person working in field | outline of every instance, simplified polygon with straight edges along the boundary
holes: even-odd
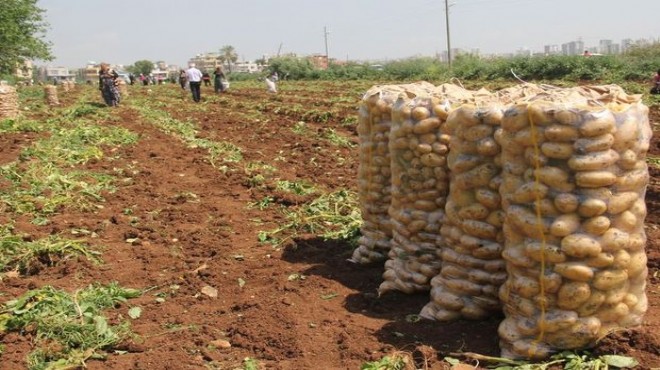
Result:
[[[201,90],[202,72],[196,68],[194,63],[190,63],[189,68],[186,72],[186,78],[189,84],[192,94],[193,100],[196,102],[200,102],[201,98]]]
[[[650,91],[651,94],[660,94],[660,68],[655,75],[653,79],[653,85]]]
[[[225,79],[225,75],[220,66],[217,66],[214,72],[214,87],[215,93],[222,92],[224,92],[224,88],[223,83]]]
[[[120,101],[120,94],[117,86],[119,81],[118,80],[119,76],[116,71],[110,69],[109,64],[105,63],[101,63],[99,73],[99,89],[105,102],[107,106],[117,106]]]

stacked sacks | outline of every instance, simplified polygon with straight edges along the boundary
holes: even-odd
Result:
[[[391,218],[393,238],[388,260],[385,264],[384,281],[379,288],[379,293],[391,290],[398,290],[405,293],[430,290],[430,281],[440,270],[440,260],[436,251],[443,245],[439,230],[444,218],[444,207],[449,186],[446,156],[448,152],[449,136],[441,133],[441,128],[448,115],[449,104],[439,99],[427,95],[415,97],[409,100],[402,97],[395,103],[389,144],[392,176],[392,195],[389,213]]]
[[[357,129],[360,141],[358,184],[358,192],[363,222],[361,229],[362,235],[358,242],[359,246],[353,253],[351,261],[364,264],[386,260],[390,247],[390,242],[392,234],[388,210],[391,199],[389,137],[392,120],[392,106],[400,94],[411,93],[418,91],[428,91],[434,86],[425,82],[420,84],[374,86],[364,95],[359,108]]]
[[[554,351],[589,347],[612,330],[639,324],[647,308],[647,300],[644,292],[647,273],[643,223],[646,215],[645,190],[649,177],[645,158],[652,133],[648,120],[648,109],[640,101],[639,96],[627,96],[619,87],[604,87],[557,90],[539,95],[526,104],[515,105],[506,110],[502,123],[503,181],[500,190],[505,217],[505,246],[503,254],[509,276],[500,291],[506,317],[499,327],[500,341],[503,356],[517,358],[544,358]]]
[[[0,84],[0,120],[7,119],[13,119],[17,117],[19,113],[18,104],[18,98],[17,93],[15,88],[9,85],[5,84]]]
[[[53,85],[46,85],[45,87],[44,85],[44,90],[46,103],[50,106],[55,106],[59,105],[59,102],[57,92],[57,87]]]
[[[501,163],[501,148],[495,138],[502,135],[500,126],[503,113],[501,105],[489,95],[480,93],[481,97],[475,96],[478,105],[465,104],[452,111],[444,128],[451,137],[448,164],[450,175],[449,186],[450,190],[445,209],[446,218],[441,227],[445,247],[438,251],[442,259],[442,270],[431,282],[431,301],[419,313],[422,317],[444,321],[461,318],[482,319],[501,309],[498,294],[499,287],[506,279],[505,264],[501,257],[504,240],[502,226],[504,219],[499,194]]]
[[[123,99],[129,96],[129,94],[126,82],[122,79],[117,79],[117,82],[116,82],[118,90],[122,99]]]

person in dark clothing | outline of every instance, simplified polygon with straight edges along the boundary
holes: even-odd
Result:
[[[205,86],[210,86],[210,76],[208,72],[203,72],[202,76],[202,80]]]
[[[179,83],[182,89],[185,89],[187,80],[186,77],[186,71],[182,69],[181,68],[179,75]]]
[[[653,79],[653,85],[650,91],[651,94],[660,94],[660,71],[659,69]]]
[[[101,63],[99,73],[99,89],[105,102],[107,106],[117,106],[120,101],[120,96],[119,91],[117,87],[118,81],[119,76],[116,71],[112,70],[107,63]]]
[[[214,89],[216,93],[220,92],[224,92],[224,88],[223,83],[225,79],[225,75],[220,66],[217,66],[214,72]]]

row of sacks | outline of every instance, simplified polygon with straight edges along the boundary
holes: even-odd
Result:
[[[566,88],[525,84],[491,93],[485,90],[469,91],[451,84],[436,86],[425,83],[375,87],[369,90],[361,102],[358,129],[361,141],[358,189],[364,221],[362,236],[351,260],[360,263],[385,262],[384,280],[378,291],[398,290],[407,293],[430,291],[430,301],[419,315],[433,320],[482,319],[503,310],[506,318],[499,327],[503,356],[518,358],[542,358],[557,350],[587,348],[614,329],[638,325],[647,309],[645,283],[647,275],[644,224],[646,214],[645,191],[649,178],[646,157],[652,133],[648,119],[648,108],[641,103],[640,96],[627,95],[618,85]]]

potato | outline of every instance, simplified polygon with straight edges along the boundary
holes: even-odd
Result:
[[[419,121],[413,128],[413,133],[417,135],[426,134],[430,133],[436,130],[440,127],[441,123],[440,119],[436,117],[428,117],[430,118],[425,118]],[[420,108],[422,107],[416,107],[413,111],[413,116],[416,109]],[[421,108],[423,109],[429,112],[425,108]]]
[[[568,160],[568,165],[572,170],[577,171],[605,170],[615,163],[619,158],[618,153],[612,150],[591,153],[584,155],[575,155]],[[576,176],[577,179],[580,176]]]
[[[626,211],[618,215],[614,218],[612,226],[626,232],[632,233],[636,231],[642,224],[633,213],[629,211]]]
[[[553,332],[570,327],[576,322],[578,318],[578,314],[576,312],[568,310],[562,310],[554,309],[546,312],[544,317],[542,316],[537,319],[537,324],[541,331],[544,331],[549,333]]]
[[[570,108],[568,109],[559,110],[555,112],[555,119],[560,123],[564,125],[574,125],[580,122],[582,118],[579,112],[574,109]]]
[[[644,249],[646,244],[646,238],[643,232],[635,232],[630,234],[629,235],[629,242],[627,246],[627,249],[631,252],[636,252]]]
[[[643,219],[646,217],[647,213],[647,209],[646,204],[643,198],[638,198],[632,205],[629,210],[639,219]]]
[[[566,159],[570,158],[573,154],[573,147],[570,143],[566,143],[546,142],[541,145],[541,150],[542,154],[549,158],[558,159]]]
[[[611,266],[614,262],[615,259],[613,253],[601,252],[596,256],[586,259],[585,262],[589,267],[598,268],[603,268]]]
[[[419,144],[417,147],[417,152],[420,154],[424,154],[431,153],[433,150],[431,146],[431,145],[424,143],[423,144]]]
[[[578,258],[593,257],[597,256],[602,250],[600,243],[589,235],[585,234],[572,234],[563,238],[561,242],[561,250],[567,255]]]
[[[557,303],[559,308],[569,310],[575,310],[584,304],[591,297],[591,290],[590,285],[584,282],[568,282],[563,284],[559,290]]]
[[[474,204],[462,207],[458,213],[459,217],[466,219],[481,220],[487,218],[490,213],[489,209],[483,205],[479,203],[474,203]]]
[[[448,163],[450,169],[458,173],[462,173],[473,169],[483,162],[483,159],[480,157],[475,155],[463,154],[459,152],[456,152],[458,155],[455,160],[449,160]]]
[[[426,166],[431,167],[443,167],[446,163],[446,157],[444,156],[439,155],[435,153],[429,153],[421,156],[420,159],[421,163]]]
[[[501,229],[502,226],[504,222],[505,216],[504,212],[500,210],[497,210],[490,212],[486,219],[486,222],[490,224],[499,229]]]
[[[609,322],[614,323],[618,321],[628,315],[630,311],[629,307],[623,302],[620,302],[612,305],[604,304],[594,315],[603,322]]]
[[[564,143],[569,143],[575,141],[579,136],[578,129],[572,126],[560,125],[555,125],[546,126],[544,132],[544,136],[548,141]]]
[[[491,242],[473,250],[472,250],[471,254],[475,257],[481,259],[488,260],[495,259],[499,259],[503,250],[502,244]]]
[[[457,279],[444,279],[439,279],[442,286],[446,287],[448,290],[460,295],[467,295],[478,296],[481,292],[481,285],[471,282],[467,280]]]
[[[630,235],[623,231],[616,228],[610,228],[601,236],[600,241],[601,246],[603,251],[610,252],[616,252],[621,249],[624,249],[628,247],[630,243]]]
[[[606,232],[610,227],[611,223],[609,218],[604,216],[596,216],[585,220],[582,224],[582,229],[586,232],[595,236],[599,236]]]
[[[512,196],[511,200],[516,203],[525,204],[532,202],[538,199],[545,198],[549,190],[548,186],[541,183],[531,182],[527,182],[518,188]]]
[[[560,247],[556,245],[539,242],[529,242],[525,244],[525,254],[532,259],[539,262],[544,261],[550,263],[558,263],[566,261],[566,255],[561,251]]]
[[[497,155],[502,151],[500,147],[493,138],[487,137],[479,140],[477,147],[478,152],[481,156],[490,157]]]
[[[572,326],[565,331],[550,333],[545,339],[546,342],[557,349],[574,349],[590,347],[594,344],[598,338],[598,333],[601,328],[601,323],[599,319],[592,317],[578,319],[577,323]]]
[[[637,154],[633,151],[629,149],[630,150],[626,150],[622,153],[621,154],[618,162],[617,165],[623,169],[628,170],[632,170],[636,168],[637,167],[638,161]]]
[[[559,263],[554,266],[554,271],[559,274],[566,278],[577,281],[581,281],[585,282],[589,281],[593,278],[594,274],[593,269],[581,262],[566,262],[562,263]]]
[[[561,193],[556,195],[554,199],[554,204],[556,208],[560,211],[564,213],[571,213],[576,211],[579,205],[579,200],[577,196],[573,194],[567,193]]]
[[[519,231],[520,233],[533,238],[541,238],[542,235],[549,232],[550,225],[548,221],[544,219],[538,219],[535,213],[534,213],[525,207],[512,205],[506,210],[506,219],[510,221]]]
[[[605,304],[617,304],[615,303],[623,302],[630,289],[630,285],[627,280],[621,284],[607,291],[606,294]]]
[[[435,142],[431,144],[433,152],[438,154],[443,155],[447,154],[448,150],[448,149],[447,145],[437,142]]]
[[[568,173],[557,167],[548,166],[536,169],[534,171],[535,176],[543,183],[548,186],[560,192],[570,192],[574,190],[574,185],[569,182],[569,177]]]
[[[517,104],[519,105],[512,106],[505,110],[503,116],[501,123],[503,129],[509,132],[515,132],[519,131],[524,128],[529,126],[527,114],[527,108],[526,104]]]
[[[612,113],[608,110],[604,110],[600,112],[591,112],[584,117],[585,119],[581,126],[579,127],[579,131],[583,136],[592,137],[610,133],[615,130],[615,119]]]
[[[645,165],[644,168],[626,172],[622,174],[616,179],[615,184],[615,188],[618,192],[633,191],[638,191],[648,184],[649,180],[649,174],[648,170]]]
[[[607,204],[602,200],[593,198],[589,198],[580,203],[578,210],[578,214],[582,217],[595,217],[600,215],[604,213],[607,209]]]
[[[530,166],[534,168],[544,167],[548,164],[549,158],[544,155],[541,151],[536,149],[532,147],[527,147],[524,153],[525,162]]]
[[[628,277],[628,273],[624,270],[616,269],[610,270],[604,270],[596,273],[592,281],[592,284],[594,288],[604,291],[608,291],[614,289],[627,281]]]
[[[526,268],[530,268],[536,266],[537,262],[533,259],[527,256],[523,247],[513,247],[507,246],[502,252],[502,258],[511,264],[519,267]]]
[[[628,149],[632,147],[641,139],[640,134],[639,127],[640,123],[636,117],[629,116],[621,122],[618,126],[614,134],[615,149],[618,151],[622,151]]]
[[[590,138],[581,138],[575,141],[574,145],[575,151],[579,154],[585,154],[595,152],[605,151],[611,148],[614,142],[614,136],[608,133],[602,135]]]
[[[627,267],[627,271],[628,275],[631,279],[636,277],[646,272],[647,270],[647,257],[645,251],[638,251],[630,254],[630,260]]]
[[[455,311],[462,309],[464,305],[462,297],[449,291],[441,285],[435,285],[430,292],[431,299],[434,303],[443,308]]]
[[[467,319],[473,320],[482,319],[487,317],[492,313],[477,305],[474,301],[470,300],[466,302],[464,307],[461,311],[462,316]]]
[[[575,174],[575,182],[578,186],[586,188],[591,188],[606,187],[614,184],[618,182],[617,176],[613,172],[607,171],[586,171],[584,172],[579,172]]]
[[[506,317],[500,324],[498,328],[498,333],[500,338],[505,341],[510,343],[522,339],[514,318]]]
[[[497,233],[497,229],[493,226],[487,223],[476,220],[464,220],[461,224],[464,231],[469,234],[483,239],[495,239]]]
[[[417,121],[421,121],[428,118],[431,114],[429,110],[426,108],[421,106],[417,106],[412,109],[411,114],[412,118]]]
[[[439,118],[444,121],[446,120],[449,114],[448,111],[448,107],[441,104],[435,104],[433,107],[433,113]]]
[[[580,227],[580,218],[576,213],[567,214],[561,215],[555,218],[550,227],[550,232],[553,236],[562,237],[575,233]]]
[[[431,133],[420,135],[418,137],[419,142],[422,144],[432,144],[437,141],[437,135],[435,132],[431,132]]]
[[[492,137],[494,130],[492,126],[481,124],[468,128],[470,129],[463,130],[463,136],[464,140],[471,141],[479,141],[485,138]]]
[[[633,204],[639,197],[639,193],[632,191],[627,192],[621,192],[613,195],[610,199],[608,205],[608,212],[614,215],[618,214],[630,208]]]
[[[538,127],[533,128],[529,127],[521,130],[515,133],[513,137],[513,142],[518,145],[526,147],[531,147],[535,145],[540,146],[544,141],[543,131]]]

